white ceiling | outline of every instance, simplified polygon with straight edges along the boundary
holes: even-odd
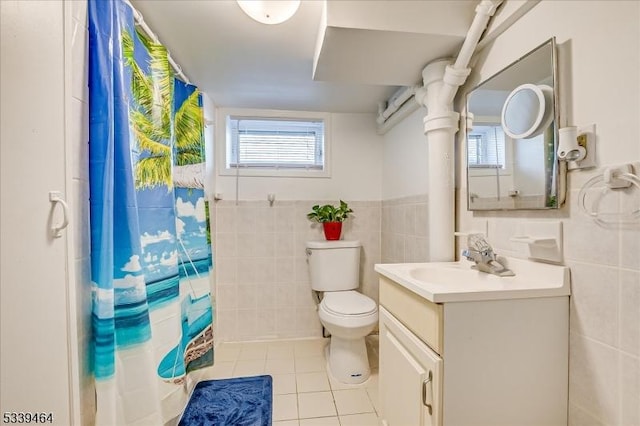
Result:
[[[287,22],[276,25],[265,25],[248,18],[234,0],[131,0],[132,5],[141,12],[146,22],[153,30],[191,81],[210,96],[216,105],[226,107],[339,112],[376,112],[378,102],[386,100],[399,86],[419,83],[421,70],[429,61],[445,56],[455,56],[473,17],[476,1],[332,0],[323,15],[325,1],[303,0],[297,13]]]

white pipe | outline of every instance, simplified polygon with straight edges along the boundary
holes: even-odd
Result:
[[[379,116],[377,131],[378,135],[384,135],[393,127],[416,110],[422,106],[415,97],[412,99],[410,99],[406,102],[392,115],[386,120],[382,119],[380,122],[381,116]]]
[[[429,169],[428,202],[429,224],[429,241],[430,261],[451,261],[455,259],[454,244],[455,219],[454,154],[455,134],[458,130],[459,114],[453,110],[453,100],[459,88],[464,82],[469,74],[468,63],[489,20],[502,0],[483,0],[476,8],[476,13],[454,66],[448,59],[437,60],[427,65],[423,71],[423,80],[427,96],[420,96],[429,113],[424,118],[424,130],[429,146],[428,165]]]
[[[377,122],[379,126],[385,123],[385,119],[383,116],[383,112],[385,111],[386,106],[386,102],[379,102],[378,105],[378,115],[376,119],[376,123]]]
[[[487,26],[490,19],[494,14],[497,8],[502,2],[502,0],[483,0],[475,9],[476,14],[459,53],[454,66],[456,68],[462,68],[466,67],[470,60],[481,37]]]
[[[149,37],[157,44],[161,44],[157,36],[146,23],[141,13],[136,9],[133,6],[128,0],[124,0],[131,9],[132,9],[135,21],[138,26],[143,30],[145,34]],[[175,62],[167,49],[168,60],[175,72],[178,77],[188,84],[191,84],[189,79],[184,73],[180,65]]]
[[[542,1],[540,0],[528,0],[526,1],[521,1],[505,3],[500,13],[505,17],[502,20],[491,23],[491,28],[484,32],[482,38],[478,43],[475,51],[480,51],[504,32],[523,16],[527,13],[534,7]]]
[[[482,35],[487,26],[489,20],[503,0],[484,0],[475,8],[476,16],[469,29],[455,63],[446,70],[444,79],[447,84],[441,91],[442,103],[447,104],[451,103],[455,97],[458,87],[464,83],[470,71],[466,67],[469,62]],[[417,106],[412,104],[410,109],[403,109],[403,115],[398,119],[394,116],[397,112],[409,98],[425,88],[417,86],[411,86],[398,90],[391,98],[385,110],[385,104],[379,104],[377,121],[378,125],[378,134],[384,134],[394,125],[417,109]],[[416,96],[416,102],[424,106],[423,100]],[[390,116],[394,121],[389,121]]]
[[[454,140],[458,127],[458,113],[452,110],[451,105],[444,105],[439,102],[439,94],[444,84],[443,78],[446,68],[450,64],[450,60],[440,60],[427,65],[423,71],[423,75],[426,91],[426,104],[428,113],[424,120],[424,127],[429,149],[428,163],[429,177],[428,191],[429,197],[428,204],[429,226],[428,234],[429,242],[430,261],[450,261],[455,259],[453,234],[455,230],[454,163]]]
[[[464,82],[470,71],[467,67],[482,34],[486,28],[489,20],[503,0],[482,0],[475,10],[476,14],[463,43],[454,65],[447,67],[444,79],[445,84],[440,94],[440,99],[443,104],[450,104],[454,99],[458,89]]]
[[[379,125],[383,125],[387,120],[390,117],[396,113],[410,98],[414,96],[416,92],[420,87],[418,86],[409,86],[401,88],[392,96],[387,104],[385,109],[383,104],[379,104],[378,111],[378,116],[376,120]]]
[[[386,102],[382,101],[380,102],[378,102],[378,116],[380,117],[386,108]]]

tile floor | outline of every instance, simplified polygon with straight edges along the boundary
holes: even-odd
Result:
[[[202,380],[268,374],[273,377],[273,426],[378,426],[378,336],[370,336],[366,339],[372,373],[370,378],[362,385],[347,385],[339,383],[330,377],[326,369],[325,347],[329,344],[329,339],[285,340],[265,342],[221,343],[215,351],[215,365],[208,370]]]

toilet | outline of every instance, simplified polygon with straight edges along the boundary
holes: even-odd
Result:
[[[338,381],[348,384],[358,384],[367,380],[371,375],[365,342],[365,337],[374,329],[378,319],[377,302],[355,290],[359,287],[360,241],[337,240],[337,241],[310,241],[305,245],[310,272],[311,288],[323,295],[318,308],[320,321],[331,334],[328,359],[330,372]]]

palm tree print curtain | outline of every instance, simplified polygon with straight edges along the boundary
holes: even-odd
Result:
[[[97,425],[160,425],[179,415],[188,395],[186,378],[189,372],[213,364],[213,302],[211,298],[209,274],[212,267],[207,205],[203,187],[204,161],[202,101],[198,89],[173,78],[166,49],[136,30],[131,8],[122,0],[89,0],[90,162],[90,193],[93,300],[93,366],[97,395]]]

